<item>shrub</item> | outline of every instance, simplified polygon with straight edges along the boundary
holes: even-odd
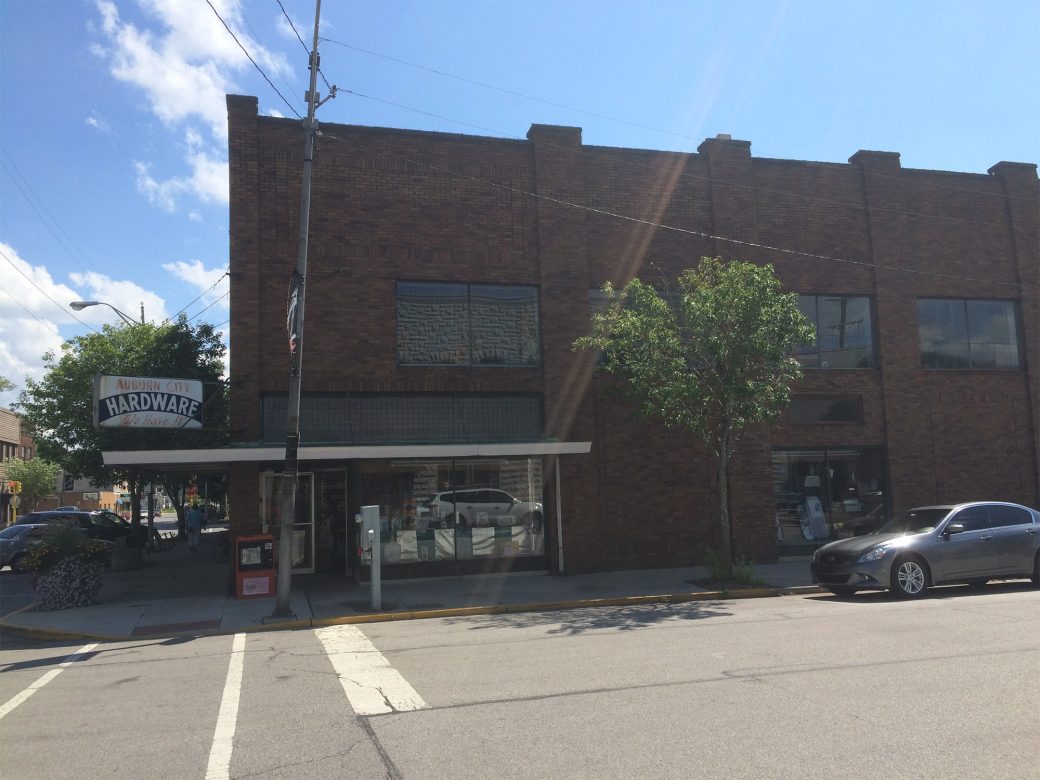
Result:
[[[97,565],[103,567],[107,561],[109,552],[107,545],[99,541],[89,539],[80,531],[71,525],[55,524],[49,528],[40,543],[33,548],[26,556],[26,565],[29,570],[39,574],[44,574],[52,570],[62,561],[70,560],[86,565]]]
[[[26,557],[27,568],[34,572],[33,582],[36,598],[36,608],[39,612],[90,605],[101,589],[103,570],[109,554],[108,546],[99,541],[88,539],[74,526],[56,525],[49,529],[44,538]]]

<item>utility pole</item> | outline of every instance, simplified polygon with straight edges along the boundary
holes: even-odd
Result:
[[[297,259],[290,283],[287,323],[290,351],[290,370],[285,457],[281,486],[281,511],[277,558],[276,603],[272,619],[286,619],[294,617],[290,606],[292,555],[299,470],[298,453],[300,431],[301,380],[311,185],[311,171],[316,128],[315,111],[324,101],[319,102],[316,90],[319,64],[318,45],[321,0],[316,0],[313,42],[309,64],[310,73],[309,90],[306,94],[308,109],[304,127],[304,160]],[[335,96],[336,89],[333,85],[325,101]]]

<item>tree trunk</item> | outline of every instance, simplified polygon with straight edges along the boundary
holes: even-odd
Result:
[[[720,557],[725,563],[726,579],[730,578],[732,571],[732,552],[729,505],[728,471],[730,454],[729,435],[728,430],[722,437],[720,442],[717,473],[717,496],[719,503],[720,535]]]

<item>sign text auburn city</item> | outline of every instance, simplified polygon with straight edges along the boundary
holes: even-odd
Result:
[[[101,427],[169,428],[197,429],[202,427],[202,382],[194,380],[163,378],[99,376],[95,379],[94,398],[95,424]]]

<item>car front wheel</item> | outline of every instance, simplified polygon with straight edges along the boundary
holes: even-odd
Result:
[[[917,558],[905,557],[896,561],[893,567],[891,575],[891,592],[898,597],[909,598],[915,598],[921,596],[929,586],[929,575],[925,564]]]

